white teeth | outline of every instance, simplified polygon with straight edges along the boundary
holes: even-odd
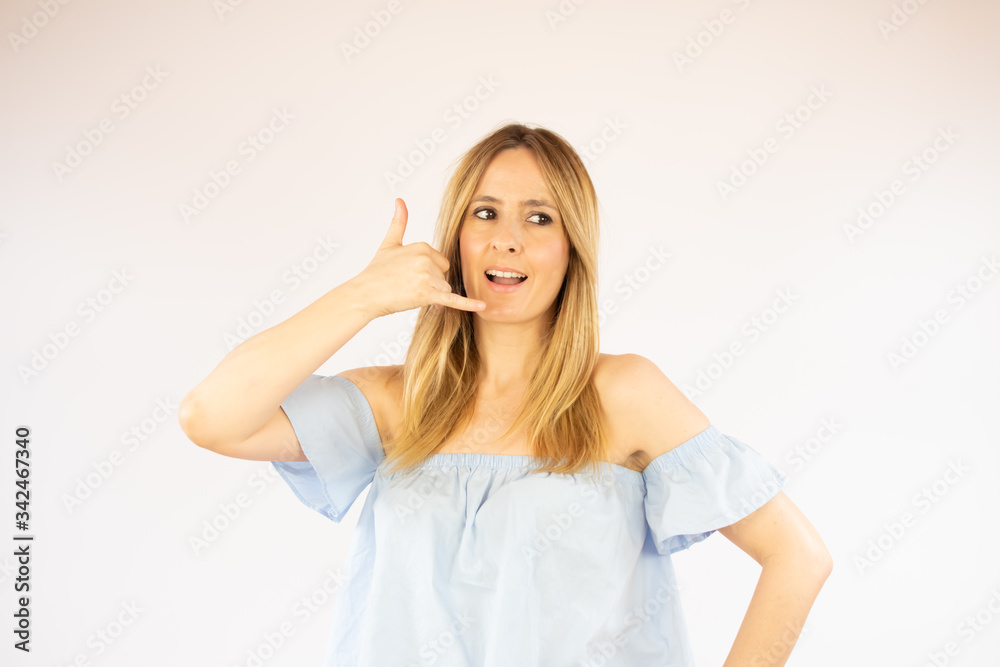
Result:
[[[496,276],[508,278],[513,278],[515,277],[524,278],[528,277],[524,274],[513,272],[506,272],[494,270],[487,270],[485,274]]]

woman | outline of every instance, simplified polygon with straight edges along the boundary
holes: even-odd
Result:
[[[370,482],[345,569],[347,581],[336,599],[327,665],[691,665],[692,660],[670,556],[718,531],[762,565],[762,575],[725,665],[783,665],[832,566],[829,554],[813,527],[780,490],[785,477],[744,443],[721,433],[651,362],[640,356],[599,354],[597,318],[598,211],[596,194],[582,162],[567,142],[552,131],[511,123],[485,137],[465,155],[447,187],[436,231],[436,249],[422,242],[402,244],[408,212],[400,199],[385,239],[367,268],[294,316],[236,347],[180,405],[181,426],[194,443],[230,457],[270,461],[304,504],[339,522]],[[422,307],[404,365],[352,369],[329,377],[315,371],[369,322],[382,315]]]

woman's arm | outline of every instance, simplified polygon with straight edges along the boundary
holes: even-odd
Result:
[[[832,570],[832,558],[814,527],[782,491],[761,507],[741,520],[718,531],[762,565],[762,573],[732,647],[723,667],[783,667],[796,642],[815,599]]]
[[[352,283],[348,280],[290,318],[246,340],[226,355],[214,370],[181,400],[178,416],[182,429],[192,442],[207,449],[233,456],[235,443],[244,443],[274,417],[286,397],[373,319]],[[273,451],[274,460],[294,459],[296,453]]]
[[[818,533],[786,495],[780,492],[745,518],[717,530],[764,567],[757,587],[724,667],[783,667],[799,635],[811,606],[832,569],[832,560]],[[652,362],[639,355],[627,354],[616,357],[612,368],[615,391],[608,394],[608,406],[628,427],[628,441],[639,447],[646,463],[682,444],[708,427],[711,422]]]
[[[196,445],[231,456],[273,460],[305,460],[289,422],[280,411],[280,404],[314,372],[374,318],[430,304],[468,310],[482,310],[486,303],[454,294],[444,275],[450,264],[446,258],[425,242],[402,245],[408,214],[404,201],[396,198],[394,215],[387,233],[374,258],[359,275],[337,287],[292,317],[246,340],[230,352],[208,376],[182,399],[177,416],[183,431]]]

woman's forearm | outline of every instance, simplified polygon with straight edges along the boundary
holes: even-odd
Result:
[[[723,667],[783,667],[799,636],[808,614],[832,567],[828,554],[817,555],[806,552],[799,554],[783,554],[765,562],[755,590],[730,652]]]
[[[192,441],[209,449],[242,440],[255,433],[278,409],[285,398],[373,319],[365,304],[365,296],[349,281],[332,290],[290,318],[246,340],[227,354],[213,371],[183,398],[179,408],[179,418],[185,432]]]

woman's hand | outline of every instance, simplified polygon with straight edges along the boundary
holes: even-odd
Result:
[[[425,242],[418,242],[403,246],[402,242],[408,215],[405,203],[398,197],[395,201],[395,212],[385,238],[368,266],[351,281],[368,304],[372,319],[397,312],[432,304],[437,308],[445,306],[468,311],[480,311],[486,307],[486,302],[467,298],[453,292],[445,277],[450,263],[442,254]]]

